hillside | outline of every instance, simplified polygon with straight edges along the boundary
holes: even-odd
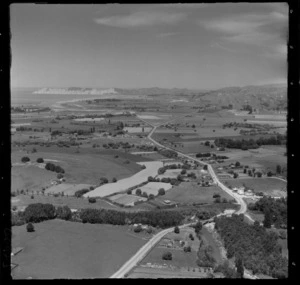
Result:
[[[229,87],[207,92],[198,96],[193,98],[202,102],[203,103],[210,104],[218,106],[227,106],[232,103],[234,109],[240,109],[244,105],[248,104],[255,108],[270,110],[277,109],[282,110],[286,109],[287,105],[287,89],[286,85],[280,85],[268,85],[256,86],[234,87]]]

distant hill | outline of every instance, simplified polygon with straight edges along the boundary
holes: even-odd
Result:
[[[195,96],[194,99],[214,105],[221,106],[226,106],[232,104],[235,109],[240,109],[244,105],[250,104],[254,108],[275,109],[278,107],[279,109],[283,109],[287,107],[287,86],[283,84],[276,84],[272,85],[251,86],[239,87],[229,87],[203,93],[199,96]]]
[[[37,90],[32,93],[37,94],[63,94],[72,95],[76,94],[89,95],[97,95],[110,94],[114,94],[118,93],[112,88],[106,89],[84,88],[78,87],[70,87],[68,88],[44,88]]]
[[[166,88],[153,87],[151,88],[135,88],[129,89],[118,88],[114,88],[116,92],[120,94],[127,95],[146,95],[150,96],[155,95],[171,95],[175,96],[184,95],[182,96],[197,95],[204,93],[202,92],[207,92],[207,90],[197,90],[189,89],[183,88],[185,89],[174,88],[170,89]]]

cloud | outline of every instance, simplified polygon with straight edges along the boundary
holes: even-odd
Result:
[[[208,30],[222,34],[220,38],[223,45],[226,43],[242,44],[267,48],[273,52],[282,54],[286,52],[283,47],[284,41],[286,41],[286,35],[288,20],[288,15],[281,12],[274,11],[266,14],[243,14],[235,15],[230,17],[199,22],[199,24]]]
[[[165,33],[160,33],[156,35],[157,37],[161,38],[170,37],[175,35],[179,33],[171,32],[167,32]]]
[[[171,3],[169,4],[159,4],[158,8],[159,7],[163,7],[174,8],[193,8],[191,9],[200,8],[204,8],[209,6],[209,4],[201,3]]]
[[[116,15],[109,17],[96,18],[94,20],[97,24],[115,27],[124,28],[129,28],[140,27],[160,25],[172,25],[177,23],[183,20],[187,16],[183,13],[178,13],[163,11],[139,11],[126,15]]]

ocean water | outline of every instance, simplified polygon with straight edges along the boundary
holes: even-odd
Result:
[[[11,91],[11,105],[13,106],[28,105],[33,105],[31,104],[37,105],[37,104],[41,106],[50,106],[60,101],[66,101],[76,99],[82,99],[87,98],[92,99],[101,98],[101,95],[91,95],[75,94],[77,95],[69,94],[61,94],[63,95],[55,94],[34,94],[33,92],[39,89],[35,88],[12,88]]]

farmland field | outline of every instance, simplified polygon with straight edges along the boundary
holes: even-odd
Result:
[[[243,165],[249,165],[249,167],[253,167],[260,168],[264,169],[266,171],[270,170],[274,172],[276,169],[276,165],[280,165],[285,168],[287,164],[287,157],[283,154],[286,152],[286,148],[283,146],[263,146],[258,149],[252,150],[244,150],[246,151],[238,150],[227,150],[221,153],[230,158],[224,163],[227,164],[233,162],[239,161]]]
[[[62,184],[55,185],[45,190],[45,194],[50,193],[54,193],[52,194],[63,192],[64,194],[65,195],[72,196],[74,195],[76,191],[83,189],[88,189],[93,185],[85,184],[76,184],[60,183]]]
[[[174,186],[171,190],[167,191],[165,195],[157,197],[156,199],[163,200],[168,200],[180,203],[192,204],[193,203],[213,203],[214,201],[213,195],[216,193],[220,194],[221,198],[225,198],[228,200],[234,199],[221,189],[215,186],[206,187],[202,187],[193,182],[184,182],[178,186]]]
[[[22,189],[26,190],[27,189],[31,191],[41,190],[44,187],[49,186],[52,179],[56,178],[56,173],[39,168],[36,166],[13,166],[11,169],[11,178],[12,176],[11,185],[11,191],[22,190]]]
[[[20,162],[23,156],[28,156],[34,163],[38,157],[46,159],[50,162],[54,161],[54,164],[62,167],[65,171],[65,178],[67,183],[93,184],[94,185],[100,182],[99,181],[100,177],[105,177],[110,180],[114,177],[121,179],[129,176],[141,170],[141,166],[133,162],[125,164],[126,159],[122,158],[122,153],[118,158],[114,158],[114,156],[109,154],[95,153],[96,154],[76,153],[48,152],[39,151],[36,153],[29,153],[22,151],[16,151],[12,153],[12,162]],[[53,173],[45,170],[46,172]]]
[[[172,185],[170,183],[156,182],[150,182],[138,188],[141,189],[142,193],[145,192],[149,195],[152,194],[155,196],[158,194],[158,190],[161,188],[163,188],[166,192],[172,188]],[[136,190],[133,190],[134,195],[136,192]]]
[[[108,199],[116,203],[120,204],[125,205],[136,202],[137,201],[145,201],[148,199],[146,198],[133,195],[123,194],[116,194],[118,195],[110,196]]]
[[[71,278],[71,279],[94,278],[107,278],[120,268],[146,241],[128,233],[126,226],[97,225],[69,222],[61,220],[50,220],[41,223],[35,224],[35,232],[29,234],[26,230],[26,226],[16,226],[12,228],[12,247],[24,247],[23,251],[12,258],[12,262],[19,265],[12,272],[13,279],[25,279],[29,277],[36,279]]]

